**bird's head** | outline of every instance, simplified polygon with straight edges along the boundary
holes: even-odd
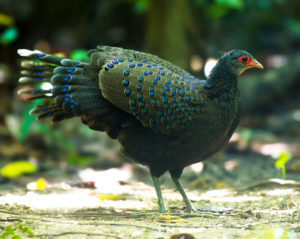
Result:
[[[226,64],[226,66],[230,68],[231,72],[237,75],[241,75],[244,71],[250,68],[258,68],[263,69],[263,65],[256,60],[251,54],[243,50],[231,50],[223,55],[220,59],[220,61]]]

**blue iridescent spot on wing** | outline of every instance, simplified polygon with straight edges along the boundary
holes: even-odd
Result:
[[[124,62],[124,60],[122,59],[118,59],[119,62]]]
[[[135,66],[135,64],[130,64],[129,66],[130,68],[134,68]]]
[[[143,80],[143,77],[139,77],[138,81],[139,79],[139,82],[143,82],[144,78]]]
[[[138,63],[137,66],[142,66],[143,64],[142,63]]]
[[[143,98],[143,94],[138,94],[138,96],[137,96],[139,100],[142,100]]]
[[[75,68],[71,68],[66,71],[69,73],[71,73],[75,71]]]
[[[126,76],[129,76],[130,74],[130,72],[129,71],[125,71],[122,73]]]
[[[136,100],[135,99],[131,99],[129,103],[131,104],[129,105],[135,106],[136,104]]]
[[[166,124],[165,123],[167,122],[167,118],[164,116],[162,116],[161,119],[162,123]]]
[[[130,96],[132,92],[130,89],[126,89],[124,92],[126,96]]]
[[[137,85],[137,90],[141,90],[142,88],[142,86],[141,85]]]
[[[147,112],[149,111],[145,108],[141,111],[145,114],[149,113]]]
[[[134,60],[132,59],[128,59],[128,62],[132,62]]]
[[[108,63],[107,66],[109,68],[113,68],[115,66],[111,63]]]
[[[129,85],[129,81],[127,80],[123,80],[123,84],[124,86],[128,86]]]
[[[119,62],[115,60],[113,60],[112,63],[114,64],[118,64]]]
[[[44,56],[45,56],[45,54],[39,53],[35,55],[39,58],[40,58]]]

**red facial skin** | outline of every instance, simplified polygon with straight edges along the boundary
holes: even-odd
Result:
[[[242,63],[248,68],[256,67],[257,68],[263,69],[263,67],[257,60],[253,59],[252,59],[247,55],[243,55],[238,58],[237,59],[238,61]]]

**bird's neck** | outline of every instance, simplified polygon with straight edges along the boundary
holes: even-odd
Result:
[[[229,67],[226,66],[226,63],[218,62],[216,66],[213,69],[209,76],[207,81],[211,86],[209,90],[210,94],[216,96],[220,96],[233,93],[238,92],[238,88],[237,75],[231,71]]]

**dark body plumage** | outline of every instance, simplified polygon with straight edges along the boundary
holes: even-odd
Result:
[[[92,62],[77,62],[37,52],[19,51],[20,55],[39,60],[46,63],[23,62],[24,72],[20,82],[29,83],[51,81],[53,88],[45,91],[37,89],[20,93],[33,93],[33,98],[47,98],[51,101],[35,108],[32,112],[39,114],[38,118],[51,117],[54,122],[75,116],[80,116],[83,123],[87,124],[91,129],[107,132],[110,137],[118,139],[122,146],[122,152],[129,157],[139,163],[148,165],[152,176],[156,179],[168,170],[175,179],[179,178],[184,167],[206,159],[226,145],[238,124],[239,120],[239,94],[236,68],[229,65],[228,59],[234,59],[245,54],[253,57],[249,53],[239,50],[232,51],[224,55],[213,70],[207,81],[199,80],[180,68],[154,55],[114,47],[102,46],[88,52]],[[162,207],[160,202],[160,210],[165,211]]]

